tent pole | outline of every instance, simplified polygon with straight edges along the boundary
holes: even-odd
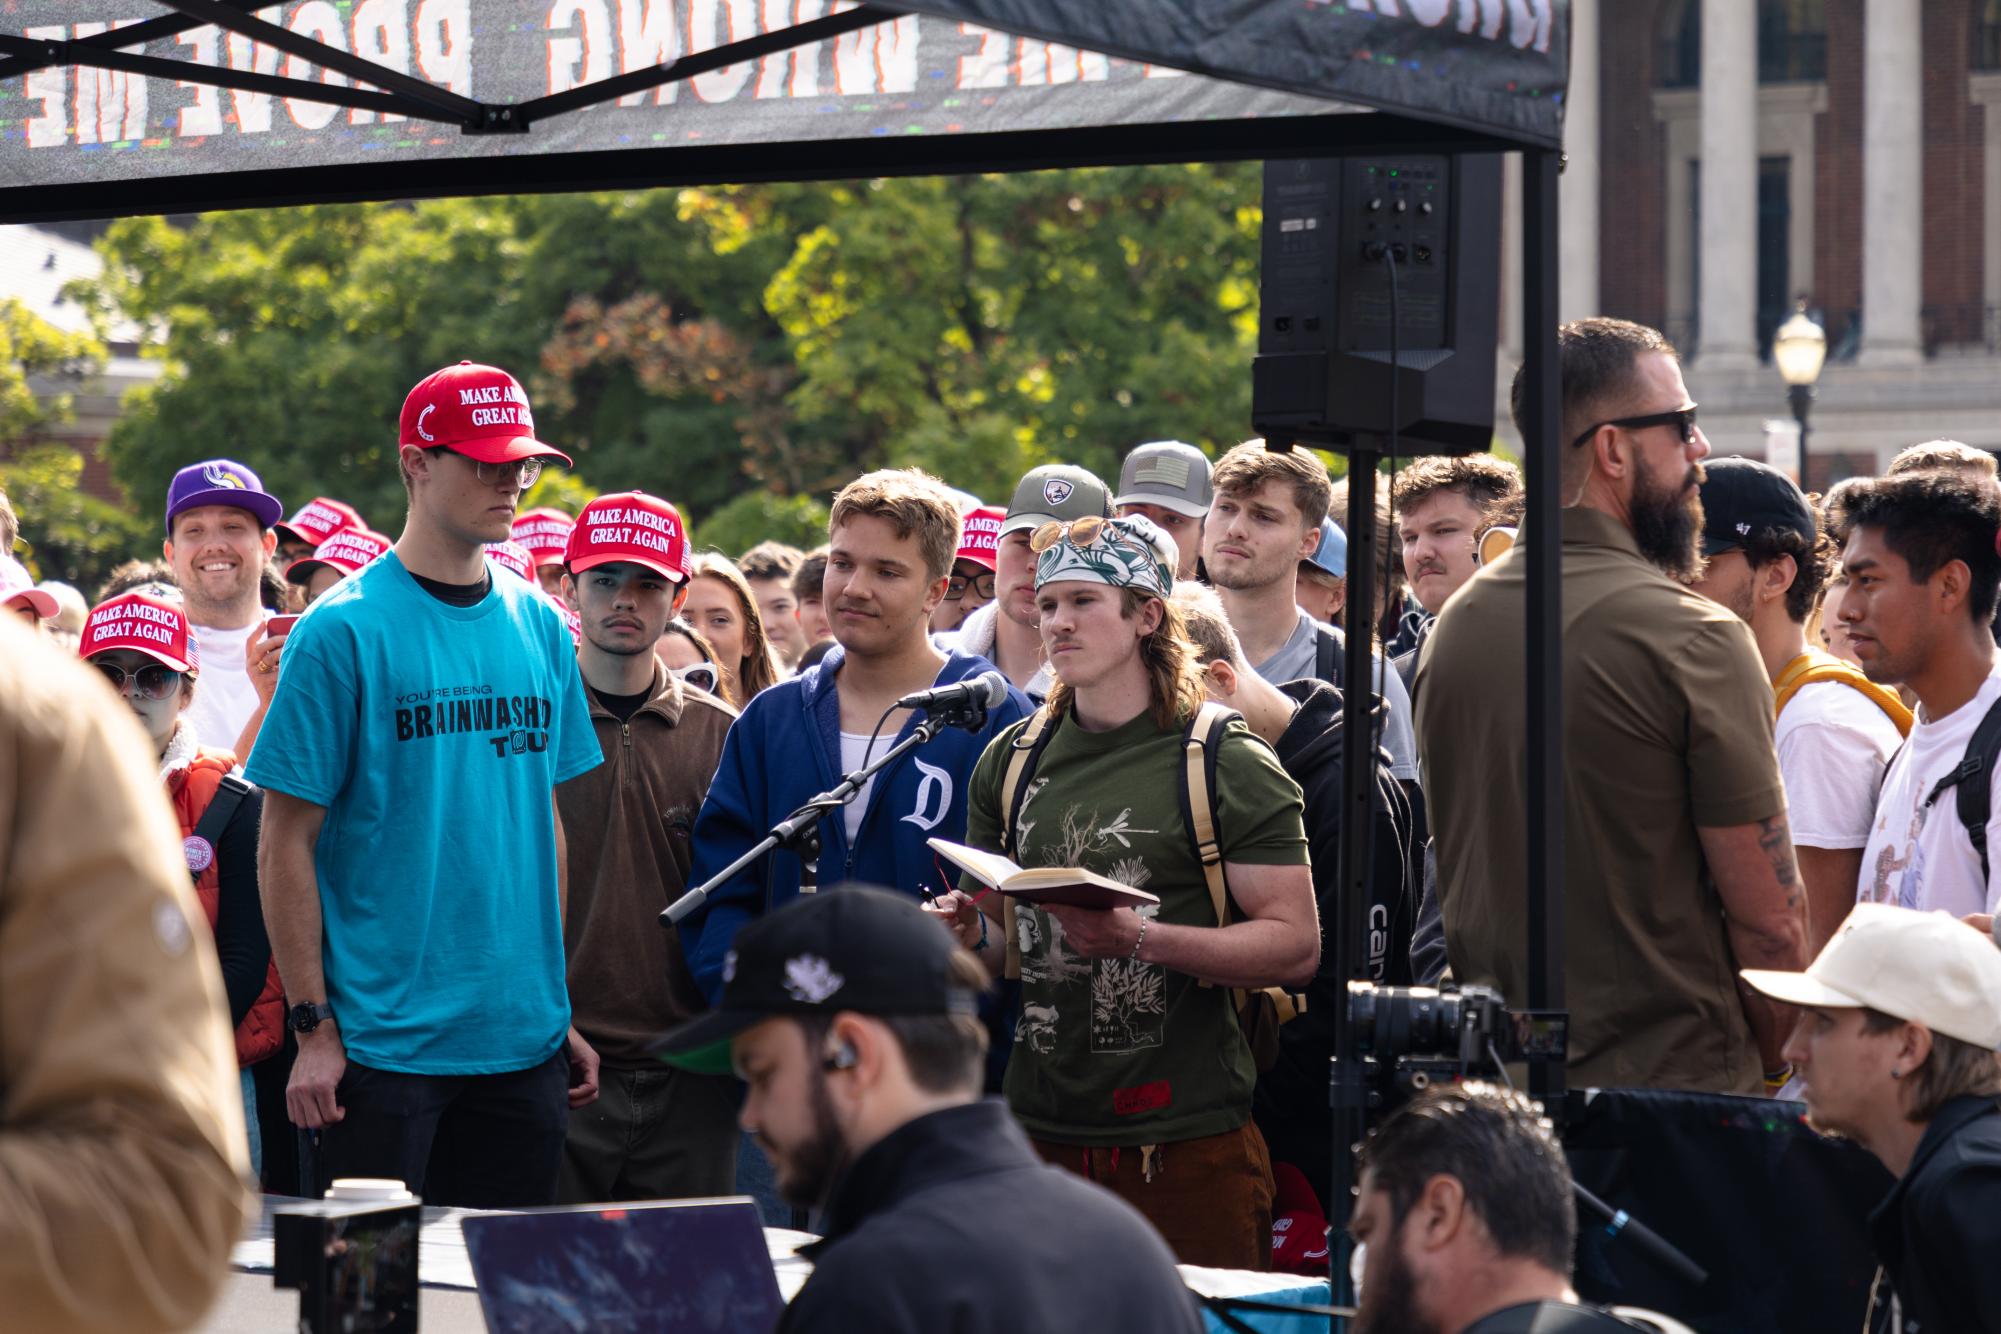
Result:
[[[121,50],[174,36],[204,25],[202,20],[182,15],[154,18],[76,40],[69,45],[94,50]],[[0,81],[53,65],[76,62],[63,59],[21,56],[0,61]],[[235,8],[250,11],[267,4],[269,0],[221,0]]]
[[[1524,290],[1522,331],[1526,370],[1523,423],[1528,498],[1526,683],[1528,834],[1527,901],[1528,1007],[1533,1010],[1559,1010],[1565,1007],[1564,801],[1562,709],[1561,446],[1559,439],[1561,392],[1557,347],[1559,254],[1558,201],[1559,152],[1527,149],[1523,154],[1522,227]],[[1566,1085],[1562,1061],[1531,1061],[1529,1093],[1558,1115]]]

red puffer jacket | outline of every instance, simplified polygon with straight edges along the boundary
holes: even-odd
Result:
[[[234,756],[228,752],[203,748],[189,764],[168,774],[166,783],[184,839],[191,838],[223,779],[235,766]],[[248,1067],[278,1052],[284,1041],[284,993],[274,958],[268,966],[265,985],[234,1034],[238,1066]],[[195,879],[195,891],[212,931],[216,928],[219,908],[219,862],[211,849],[206,866]]]

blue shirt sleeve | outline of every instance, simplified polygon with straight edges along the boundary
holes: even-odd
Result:
[[[690,886],[702,884],[741,855],[768,832],[773,821],[767,817],[763,720],[766,712],[755,699],[728,732],[722,757],[694,826]],[[713,1004],[720,999],[722,964],[738,930],[753,917],[761,894],[763,868],[754,866],[719,886],[710,896],[706,906],[681,926],[680,939],[691,976]]]
[[[354,689],[354,672],[340,670],[323,655],[341,652],[341,636],[324,632],[315,635],[303,621],[287,642],[279,682],[245,770],[249,783],[325,807],[348,783],[360,725],[360,700]]]
[[[574,654],[569,654],[566,676],[559,676],[556,720],[556,785],[566,783],[603,763],[603,754],[590,719],[581,676]],[[568,645],[568,630],[561,630],[564,646]]]

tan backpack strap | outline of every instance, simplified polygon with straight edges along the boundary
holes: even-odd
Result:
[[[1844,684],[1868,697],[1898,729],[1900,735],[1907,736],[1914,720],[1911,712],[1894,690],[1870,680],[1852,664],[1828,654],[1810,651],[1791,661],[1774,684],[1776,718],[1799,691],[1809,685],[1830,681]]]
[[[1012,743],[1003,774],[999,800],[1003,852],[1011,858],[1017,858],[1014,825],[1023,788],[1053,717],[1046,706],[1039,706]],[[1021,971],[1021,956],[1015,920],[1015,906],[1011,896],[1001,895],[1001,923],[1006,954],[1002,974],[1009,979],[1019,979]]]
[[[1200,707],[1184,739],[1184,760],[1190,830],[1210,894],[1218,926],[1228,924],[1227,890],[1215,824],[1213,794],[1208,787],[1207,740],[1219,717],[1235,712],[1218,702],[1206,700]]]

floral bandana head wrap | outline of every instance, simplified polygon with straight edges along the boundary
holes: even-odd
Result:
[[[1175,541],[1144,515],[1106,519],[1091,515],[1066,524],[1057,520],[1043,525],[1031,536],[1030,549],[1038,554],[1035,578],[1037,590],[1049,583],[1070,580],[1094,582],[1117,588],[1130,588],[1165,600],[1170,595],[1179,555]]]

